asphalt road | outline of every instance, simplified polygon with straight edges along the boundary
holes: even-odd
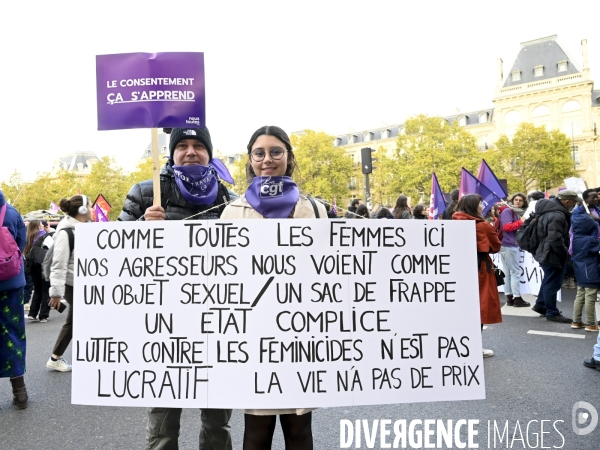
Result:
[[[460,419],[480,421],[475,427],[478,433],[473,440],[481,448],[507,448],[507,435],[512,448],[561,448],[571,450],[600,449],[600,425],[588,435],[576,435],[572,428],[572,409],[575,402],[584,400],[600,410],[600,372],[582,366],[582,360],[591,356],[598,334],[571,329],[569,325],[553,323],[539,317],[504,315],[504,323],[489,326],[483,332],[484,347],[495,350],[495,357],[484,359],[487,399],[478,401],[420,403],[319,409],[312,414],[315,449],[340,449],[340,421],[366,419],[372,427],[375,419],[395,421],[404,419],[408,422],[415,419],[452,420],[454,425]],[[12,407],[10,383],[4,378],[0,384],[0,450],[37,449],[143,449],[146,415],[144,408],[120,408],[70,405],[71,374],[48,371],[45,365],[65,316],[53,311],[49,323],[27,322],[28,348],[26,382],[29,394],[29,408],[19,411]],[[200,414],[198,410],[184,410],[179,449],[197,449]],[[231,424],[234,448],[240,450],[243,434],[243,415],[235,410]],[[560,307],[564,315],[571,317],[575,291],[563,289],[563,301]],[[584,337],[584,339],[545,335],[527,334],[531,330],[565,333]],[[502,445],[497,434],[495,447],[493,439],[493,420],[502,431],[508,423]],[[284,449],[281,433],[277,430],[273,449]],[[367,447],[363,435],[360,448],[380,448],[379,432],[374,447]],[[540,426],[542,420],[544,425],[543,446],[540,440]],[[466,442],[466,427],[461,427],[461,441]],[[407,442],[407,448],[420,448]],[[392,431],[388,442],[393,442],[394,432]],[[71,359],[70,347],[65,357]],[[589,425],[590,417],[581,426]]]

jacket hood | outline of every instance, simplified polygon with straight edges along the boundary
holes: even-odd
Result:
[[[63,229],[68,228],[74,229],[76,224],[81,223],[76,219],[69,216],[65,216],[59,223],[57,226],[56,230],[57,232]]]
[[[596,221],[585,214],[585,213],[579,212],[572,215],[572,221],[573,233],[586,236],[597,236],[598,230],[598,226]]]
[[[6,202],[5,197],[2,191],[0,189],[0,207],[2,207]]]
[[[560,212],[568,216],[569,212],[563,204],[556,198],[551,199],[540,199],[536,204],[535,208],[535,212],[536,216],[538,216],[550,212]]]
[[[474,220],[477,222],[482,222],[485,220],[480,218],[472,216],[461,211],[457,212],[455,212],[452,217],[452,220]]]

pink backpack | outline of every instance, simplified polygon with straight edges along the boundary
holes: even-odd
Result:
[[[23,261],[21,252],[9,229],[3,225],[7,207],[5,203],[0,210],[0,281],[8,280],[14,277],[20,273]]]

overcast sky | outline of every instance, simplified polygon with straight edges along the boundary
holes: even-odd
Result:
[[[160,1],[105,1],[100,2],[60,1],[6,2],[0,32],[3,61],[1,75],[2,158],[0,164],[0,180],[6,180],[16,169],[30,180],[38,172],[50,170],[54,161],[71,152],[86,150],[114,157],[121,166],[132,171],[150,139],[150,130],[97,131],[95,70],[95,55],[134,52],[197,51],[205,52],[207,125],[212,135],[214,147],[227,154],[243,151],[253,131],[263,125],[275,124],[290,132],[308,128],[338,134],[401,123],[412,114],[447,115],[490,107],[497,80],[497,57],[502,57],[506,74],[520,49],[520,42],[556,34],[566,51],[582,67],[581,39],[588,38],[589,62],[597,90],[600,86],[600,27],[597,21],[599,6],[598,0],[546,1],[343,1]]]

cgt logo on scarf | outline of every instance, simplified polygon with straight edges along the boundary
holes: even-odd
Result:
[[[276,182],[269,177],[265,182],[261,184],[260,191],[260,198],[270,198],[279,196],[283,196],[283,181]]]

